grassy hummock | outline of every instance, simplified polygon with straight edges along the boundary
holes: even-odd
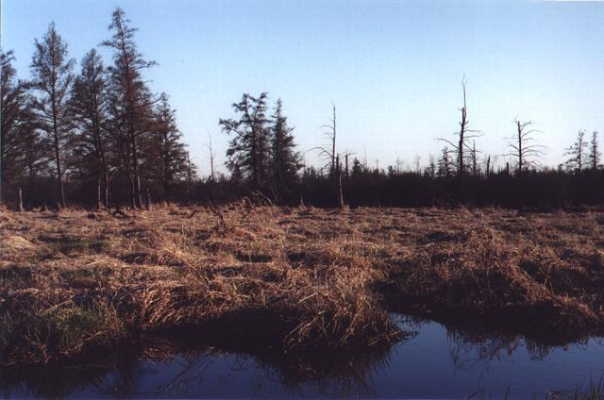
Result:
[[[73,209],[57,212],[41,211],[18,213],[0,210],[0,365],[43,364],[111,350],[149,334],[175,335],[193,331],[200,339],[237,349],[265,349],[294,356],[312,351],[347,352],[383,348],[398,340],[402,334],[388,316],[390,310],[462,323],[480,323],[496,329],[522,333],[532,337],[567,341],[603,331],[604,322],[602,285],[604,281],[604,214],[598,212],[531,214],[495,209],[395,209],[369,208],[334,210],[303,208],[250,207],[245,202],[217,209],[168,205],[149,211],[128,212],[124,215]]]

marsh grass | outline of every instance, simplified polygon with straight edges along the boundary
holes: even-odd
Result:
[[[117,218],[108,213],[71,210],[16,213],[0,210],[0,342],[3,364],[46,363],[128,343],[147,333],[193,330],[210,339],[249,348],[267,347],[292,355],[310,351],[341,351],[377,348],[396,342],[402,334],[389,319],[386,309],[446,320],[473,321],[537,337],[553,333],[567,340],[602,331],[604,298],[600,289],[604,283],[602,214],[595,212],[544,214],[524,214],[506,210],[382,209],[329,210],[309,208],[252,207],[248,204],[233,204],[216,210],[202,207],[180,208],[169,204],[150,211],[129,212],[127,217]]]

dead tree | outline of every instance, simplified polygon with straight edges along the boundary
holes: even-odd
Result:
[[[215,180],[214,158],[215,157],[213,149],[212,137],[212,133],[208,133],[208,148],[209,152],[210,168],[210,179],[213,183]]]
[[[511,156],[517,160],[517,175],[521,176],[528,167],[537,165],[535,158],[544,154],[542,150],[545,147],[533,143],[534,139],[533,134],[541,132],[541,131],[531,128],[533,121],[522,122],[519,120],[515,120],[516,129],[516,133],[514,137],[514,141],[508,145],[513,150],[505,156]]]
[[[445,138],[438,139],[448,144],[452,148],[451,152],[455,153],[457,158],[457,178],[461,181],[462,178],[467,172],[466,156],[467,157],[466,151],[472,153],[472,147],[468,144],[470,140],[479,137],[482,131],[470,129],[469,124],[467,104],[466,85],[465,79],[462,81],[463,101],[463,105],[460,111],[461,115],[459,124],[460,128],[457,132],[453,133],[458,136],[458,141],[455,143]]]
[[[321,127],[327,129],[326,134],[330,141],[330,147],[317,146],[308,151],[318,150],[320,156],[327,157],[329,160],[329,175],[333,180],[337,196],[339,198],[340,189],[339,182],[341,177],[338,176],[338,169],[340,169],[339,162],[339,154],[336,153],[336,139],[337,129],[336,110],[336,106],[332,103],[332,114],[330,124],[324,125]],[[338,199],[338,205],[340,202]]]
[[[332,117],[331,126],[327,126],[329,130],[328,134],[331,140],[331,172],[334,172],[337,165],[335,162],[336,160],[336,109],[335,104],[332,104]]]
[[[318,151],[320,157],[324,157],[329,160],[327,164],[322,168],[328,167],[329,172],[330,176],[334,177],[335,175],[337,165],[336,162],[337,153],[336,152],[336,134],[337,130],[336,121],[336,109],[335,105],[332,105],[332,115],[330,123],[320,127],[328,130],[324,133],[328,138],[330,142],[328,146],[320,146],[314,147],[307,151]]]

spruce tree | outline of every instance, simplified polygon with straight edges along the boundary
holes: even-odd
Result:
[[[300,154],[295,151],[295,143],[292,133],[294,129],[289,127],[287,122],[287,118],[283,113],[282,100],[277,100],[275,111],[272,116],[273,120],[271,142],[271,167],[274,185],[277,194],[282,198],[288,195],[291,189],[298,179],[297,174],[302,166]]]
[[[569,157],[566,162],[566,168],[571,171],[578,173],[584,169],[585,165],[586,153],[586,149],[588,145],[584,138],[585,134],[584,130],[580,130],[577,135],[577,140],[567,149],[566,153]]]
[[[22,180],[27,167],[27,152],[36,148],[39,141],[38,134],[33,119],[31,97],[27,92],[28,84],[17,79],[17,72],[12,64],[15,59],[12,51],[0,52],[0,205],[4,200],[4,194],[8,185]]]
[[[110,139],[108,129],[108,110],[107,85],[104,65],[99,54],[93,49],[84,56],[81,65],[81,72],[74,82],[71,106],[77,131],[74,143],[74,154],[77,160],[77,169],[81,178],[95,178],[97,190],[96,197],[97,208],[103,203],[106,207],[109,206],[109,174],[110,152]]]
[[[140,146],[143,136],[148,135],[153,122],[153,107],[154,99],[142,76],[142,72],[156,63],[145,60],[139,51],[134,40],[134,34],[138,30],[129,26],[130,22],[121,8],[116,8],[112,15],[112,22],[109,27],[113,34],[112,39],[106,41],[101,44],[114,50],[114,64],[108,68],[110,76],[109,81],[110,107],[112,122],[111,130],[117,145],[119,161],[118,165],[122,173],[126,175],[129,181],[130,203],[133,208],[142,207],[141,171],[140,167],[142,156]]]
[[[33,78],[32,83],[38,94],[33,103],[37,115],[39,126],[51,141],[59,201],[61,208],[66,205],[65,193],[63,180],[66,168],[66,160],[69,154],[69,135],[72,128],[68,104],[71,87],[74,77],[72,72],[74,61],[68,58],[68,52],[67,45],[56,31],[54,23],[51,23],[46,34],[41,41],[35,40],[35,51],[31,66]]]
[[[590,144],[590,151],[589,158],[590,168],[595,171],[600,168],[601,153],[599,149],[598,132],[594,131],[592,134],[592,138]]]
[[[269,141],[270,133],[269,119],[266,114],[267,110],[267,93],[263,92],[257,98],[245,93],[241,101],[232,105],[236,113],[240,115],[238,119],[220,119],[219,124],[225,133],[234,135],[226,154],[228,158],[227,167],[233,175],[236,171],[255,189],[266,189],[269,177],[270,145]]]
[[[445,146],[441,152],[441,156],[438,162],[438,177],[451,177],[452,173],[453,166],[450,157],[450,153],[449,148]]]
[[[153,179],[160,183],[165,196],[169,197],[175,181],[187,179],[187,174],[195,172],[193,170],[189,171],[188,153],[182,140],[182,135],[177,126],[175,112],[171,107],[169,103],[167,94],[161,93],[155,112],[155,121],[152,133],[152,140],[149,141],[148,158],[145,170],[154,172]],[[192,181],[193,176],[189,177]]]

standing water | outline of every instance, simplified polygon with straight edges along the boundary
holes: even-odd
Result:
[[[316,369],[283,357],[265,357],[229,353],[210,347],[167,355],[155,347],[133,356],[122,355],[110,362],[81,366],[4,371],[0,375],[0,388],[5,397],[69,397],[75,398],[124,397],[144,398],[153,397],[176,398],[180,397],[223,398],[262,397],[276,398],[357,397],[452,399],[457,398],[512,398],[516,399],[557,398],[598,386],[604,374],[604,343],[599,339],[590,339],[585,342],[553,347],[536,345],[519,337],[496,337],[468,335],[434,322],[412,322],[407,318],[395,317],[403,330],[411,333],[391,348],[379,354],[359,359],[353,356],[344,361],[330,360],[327,355]]]

